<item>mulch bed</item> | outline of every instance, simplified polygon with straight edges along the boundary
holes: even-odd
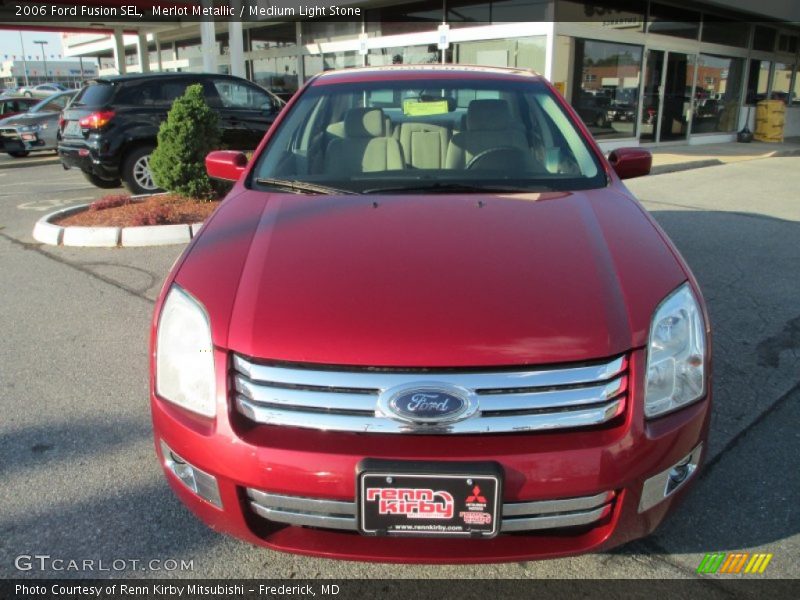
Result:
[[[176,224],[190,224],[202,222],[218,207],[219,201],[204,202],[173,194],[164,194],[149,197],[142,200],[133,200],[129,195],[110,195],[95,201],[84,211],[67,216],[55,222],[59,226],[106,226],[119,227]]]

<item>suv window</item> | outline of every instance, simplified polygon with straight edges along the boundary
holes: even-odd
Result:
[[[159,105],[169,107],[173,101],[182,96],[190,85],[194,85],[200,82],[187,79],[181,79],[179,80],[170,80],[165,82],[159,86],[161,89],[161,96],[159,101]]]
[[[122,86],[114,101],[115,104],[123,105],[146,106],[154,106],[157,102],[160,96],[159,86],[157,82],[143,80],[128,82]]]
[[[114,90],[114,86],[107,82],[98,82],[87,85],[80,91],[72,106],[103,106],[107,104],[113,95]]]
[[[265,110],[274,108],[274,104],[270,95],[266,92],[256,87],[225,79],[214,79],[213,84],[220,98],[223,107],[254,110]]]

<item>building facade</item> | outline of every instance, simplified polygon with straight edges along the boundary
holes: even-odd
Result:
[[[98,77],[98,67],[94,60],[49,60],[45,62],[40,60],[25,60],[13,59],[0,62],[0,87],[9,88],[16,88],[28,85],[37,85],[43,83],[59,83],[70,88],[79,87],[86,79]]]
[[[762,14],[744,13],[741,0],[690,2],[642,0],[448,0],[385,3],[359,2],[363,14],[359,21],[278,21],[163,24],[139,35],[64,34],[65,55],[98,57],[101,74],[147,70],[214,71],[244,76],[276,92],[292,93],[311,75],[329,69],[392,64],[431,63],[473,64],[527,68],[541,72],[566,96],[604,148],[641,144],[706,143],[732,140],[746,122],[753,129],[754,105],[762,99],[778,99],[787,105],[785,135],[800,135],[800,36],[790,4],[763,1]]]

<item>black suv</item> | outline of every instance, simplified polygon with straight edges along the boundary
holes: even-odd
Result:
[[[99,78],[90,82],[82,89],[62,116],[61,135],[58,151],[64,168],[79,167],[91,183],[102,188],[118,187],[121,180],[132,193],[139,194],[157,191],[149,169],[149,157],[156,145],[159,126],[166,118],[173,101],[182,95],[189,85],[202,84],[207,104],[218,113],[223,145],[227,149],[254,150],[285,103],[256,84],[240,78],[224,75],[188,73],[149,73]]]

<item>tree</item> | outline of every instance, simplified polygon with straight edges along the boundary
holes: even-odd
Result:
[[[175,100],[165,122],[161,124],[157,137],[157,146],[151,156],[149,164],[155,183],[168,191],[198,199],[211,199],[214,195],[214,189],[205,169],[205,157],[211,151],[218,148],[220,133],[217,114],[207,105],[203,96],[203,87],[199,84],[188,86],[183,96]]]

